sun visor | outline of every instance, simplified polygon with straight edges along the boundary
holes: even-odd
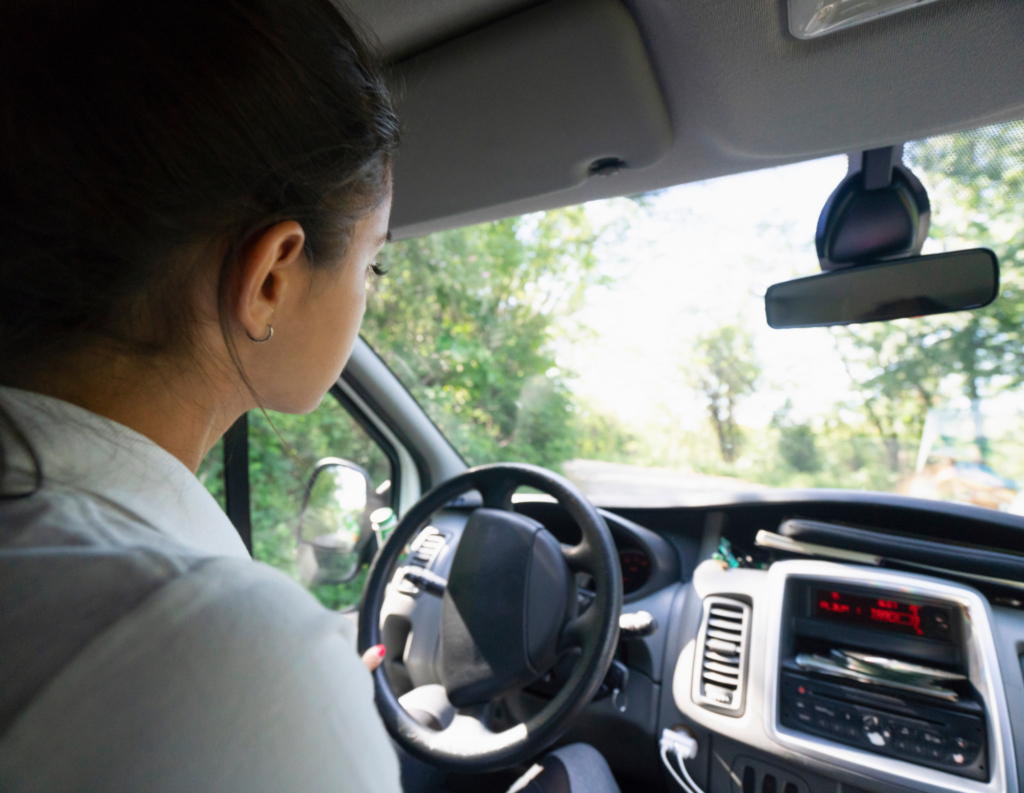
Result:
[[[619,169],[641,169],[658,161],[672,146],[671,123],[635,20],[617,0],[554,0],[465,35],[398,65],[403,85],[398,105],[404,137],[396,162],[392,227],[399,228],[574,187],[591,178],[612,178]]]

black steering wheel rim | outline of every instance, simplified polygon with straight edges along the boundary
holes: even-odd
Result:
[[[538,713],[523,724],[500,733],[489,732],[478,722],[479,731],[463,722],[439,732],[417,723],[400,705],[381,666],[374,673],[376,706],[389,733],[402,747],[425,762],[447,770],[480,773],[505,768],[537,755],[559,738],[592,699],[603,680],[616,649],[622,602],[621,576],[615,544],[602,516],[575,485],[551,471],[528,464],[499,463],[470,469],[432,489],[403,517],[371,564],[360,605],[358,646],[360,653],[381,642],[380,615],[387,589],[403,549],[441,508],[466,491],[476,490],[482,493],[485,507],[510,510],[512,495],[519,486],[531,486],[556,498],[582,530],[582,542],[564,551],[570,569],[585,569],[595,580],[595,599],[584,615],[571,621],[563,633],[581,648],[581,657],[560,692]]]

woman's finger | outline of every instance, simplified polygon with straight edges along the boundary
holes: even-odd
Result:
[[[382,662],[384,658],[386,650],[382,643],[370,648],[362,655],[361,659],[365,666],[372,672],[377,669]]]

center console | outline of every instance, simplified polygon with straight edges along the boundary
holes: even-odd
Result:
[[[1006,690],[998,660],[990,605],[977,590],[938,578],[882,568],[813,560],[776,561],[766,569],[728,568],[713,560],[698,565],[679,621],[678,653],[670,696],[680,716],[708,737],[702,745],[719,759],[709,765],[711,777],[722,771],[716,787],[754,793],[776,790],[784,772],[796,791],[819,793],[841,789],[885,793],[1021,793]]]

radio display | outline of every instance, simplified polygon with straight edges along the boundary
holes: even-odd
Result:
[[[893,633],[951,642],[953,638],[951,609],[940,606],[914,604],[891,595],[883,597],[868,597],[835,590],[815,589],[813,612],[816,618],[837,622],[845,622]]]

